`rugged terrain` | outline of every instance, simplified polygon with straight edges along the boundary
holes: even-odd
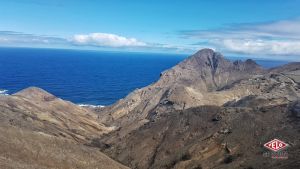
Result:
[[[101,113],[103,123],[115,125],[119,129],[92,141],[91,145],[98,146],[111,157],[131,167],[144,169],[149,168],[184,168],[188,169],[211,168],[294,168],[300,165],[297,160],[300,156],[299,151],[299,130],[299,105],[300,63],[293,63],[281,67],[268,70],[263,69],[252,60],[231,62],[227,60],[220,54],[208,49],[203,49],[172,68],[162,73],[160,78],[157,82],[146,87],[135,91],[112,106],[97,110]],[[274,138],[279,138],[289,143],[289,159],[280,161],[263,157],[264,149],[263,144]]]
[[[103,108],[84,108],[58,98],[39,88],[29,88],[9,96],[0,95],[0,168],[113,168],[126,168],[125,166],[138,169],[198,169],[221,168],[257,169],[266,168],[296,168],[300,166],[300,94],[299,90],[300,80],[300,63],[294,63],[271,69],[264,69],[252,60],[232,62],[224,58],[221,54],[210,49],[203,49],[168,70],[162,72],[158,81],[143,88],[135,90],[123,99],[110,106]],[[288,145],[288,159],[272,159],[263,155],[268,151],[262,145],[275,138],[285,141]]]

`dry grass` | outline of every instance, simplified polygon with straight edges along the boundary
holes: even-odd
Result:
[[[71,169],[75,168],[82,169],[118,169],[127,168],[114,161],[96,149],[77,144],[68,140],[41,133],[23,130],[16,128],[0,127],[0,168],[7,169],[47,169],[51,168],[60,169]]]

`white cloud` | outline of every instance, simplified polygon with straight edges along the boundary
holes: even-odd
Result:
[[[195,47],[194,46],[186,45],[174,45],[157,43],[153,43],[140,41],[135,38],[130,38],[118,35],[107,33],[92,33],[88,34],[78,34],[73,36],[70,41],[72,43],[75,45],[84,46],[96,47],[121,48],[134,50],[147,51],[169,52],[184,53],[190,53],[195,51]]]
[[[265,55],[286,55],[284,56],[290,55],[294,56],[300,54],[300,41],[285,41],[267,40],[269,41],[258,39],[223,39],[225,40],[212,42],[213,43],[218,46],[224,48],[228,51],[247,54],[251,54],[258,55],[256,54]]]
[[[98,48],[102,50],[108,49],[109,50],[119,50],[142,51],[165,52],[188,53],[194,52],[194,47],[188,45],[182,46],[157,43],[152,43],[140,41],[135,38],[130,38],[118,35],[107,33],[101,33],[79,34],[73,35],[72,37],[68,38],[49,36],[30,34],[21,32],[7,31],[0,31],[0,46],[8,46],[31,47],[60,47],[72,48],[80,46],[84,46],[88,49],[91,48],[93,49]]]
[[[71,41],[75,44],[78,45],[92,46],[105,47],[146,47],[147,45],[147,43],[140,41],[134,38],[129,38],[113,34],[105,33],[90,33],[92,34],[88,34],[74,35]]]
[[[21,33],[23,32],[5,31],[0,31],[0,45],[26,45],[30,44],[33,45],[40,44],[46,45],[53,44],[63,44],[67,42],[66,39],[62,38],[47,36],[31,34]]]
[[[285,58],[290,55],[293,56],[300,56],[300,18],[296,18],[298,19],[284,20],[273,22],[264,23],[242,24],[230,25],[219,29],[209,30],[202,30],[186,31],[182,32],[183,38],[189,38],[199,40],[206,42],[206,45],[213,46],[217,49],[221,51],[225,51],[229,53],[244,54],[249,54],[258,56],[262,55],[270,57]]]
[[[285,20],[274,22],[269,23],[265,24],[260,24],[253,27],[256,28],[257,31],[265,32],[270,34],[270,36],[277,37],[282,37],[296,39],[300,39],[300,20],[299,18],[297,19],[289,20]]]

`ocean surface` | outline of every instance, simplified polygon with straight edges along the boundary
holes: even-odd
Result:
[[[165,70],[175,65],[184,59],[187,55],[138,53],[114,52],[85,51],[75,50],[45,49],[15,48],[0,48],[0,94],[11,94],[28,87],[33,86],[39,87],[63,99],[71,101],[78,104],[103,105],[109,105],[122,98],[135,89],[146,86],[158,80],[160,73]],[[267,68],[268,68],[288,63],[283,61],[257,60],[258,63]],[[238,58],[228,58],[233,60]]]

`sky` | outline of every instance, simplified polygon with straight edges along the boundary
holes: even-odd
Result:
[[[116,51],[127,51],[146,52],[191,54],[202,48],[211,48],[226,55],[287,60],[300,60],[300,0],[200,0],[118,0],[4,0],[0,0],[0,46],[11,47],[53,48],[84,49]]]

